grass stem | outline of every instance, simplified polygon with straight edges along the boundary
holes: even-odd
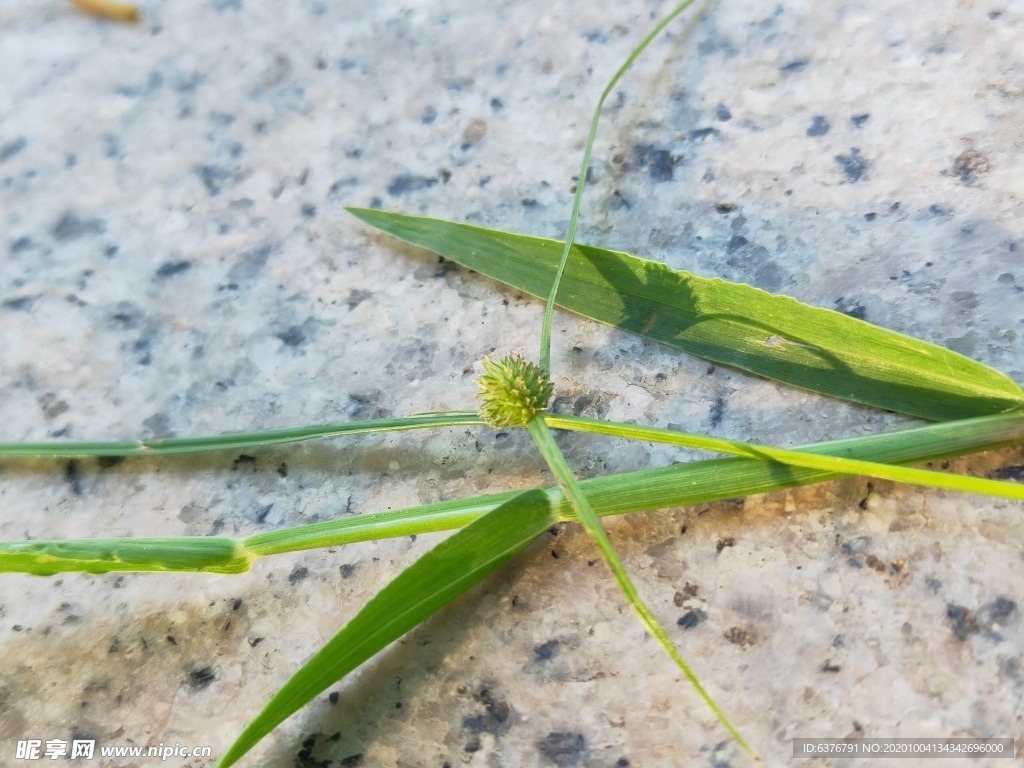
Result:
[[[701,698],[739,745],[756,761],[761,761],[707,692],[639,594],[625,570],[588,499],[574,477],[543,416],[539,414],[527,424],[527,428],[566,497],[570,502],[580,522],[596,544],[622,593],[647,630],[658,642],[691,684]]]

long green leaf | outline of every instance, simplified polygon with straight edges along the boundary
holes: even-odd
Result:
[[[195,437],[173,437],[142,441],[70,441],[10,442],[0,443],[0,456],[9,457],[111,457],[176,455],[202,452],[246,449],[347,435],[483,424],[482,419],[473,411],[447,411],[392,418],[332,423],[328,424]]]
[[[439,544],[406,569],[385,587],[336,635],[320,650],[276,693],[218,762],[219,768],[231,766],[273,729],[307,702],[492,572],[557,522],[548,495],[542,491],[532,490],[517,495]]]
[[[120,543],[140,540],[98,539],[60,541],[0,542],[0,573],[7,571],[46,575],[67,571],[104,572],[115,561],[122,563],[116,570],[215,570],[240,561],[280,553],[343,545],[363,541],[456,529],[469,524],[515,496],[509,492],[441,502],[394,511],[353,516],[257,534],[240,541],[187,537],[152,540],[157,544],[142,558],[137,550],[134,567],[127,567],[133,556],[120,554]],[[599,517],[731,498],[834,479],[842,473],[825,469],[787,466],[760,458],[727,458],[704,460],[589,479],[579,483]],[[925,426],[889,433],[801,446],[800,452],[893,464],[917,463],[998,448],[1024,441],[1024,413],[1015,413]],[[574,513],[558,488],[545,489],[559,522],[574,520]],[[586,426],[581,420],[546,414],[545,421],[554,428],[577,429]]]
[[[1024,407],[1024,390],[1003,374],[952,351],[890,331],[830,310],[810,307],[788,297],[772,295],[750,286],[699,277],[623,253],[574,244],[558,296],[558,304],[572,311],[708,359],[805,389],[893,411],[939,421],[998,413]],[[538,297],[547,296],[563,245],[559,242],[441,220],[360,208],[345,209],[372,226]]]
[[[45,541],[0,542],[0,572],[20,572],[43,576],[67,572],[81,572],[100,574],[115,571],[149,571],[168,572],[172,571],[238,574],[249,570],[256,557],[250,553],[242,542],[222,537],[182,537],[178,538],[123,538]]]

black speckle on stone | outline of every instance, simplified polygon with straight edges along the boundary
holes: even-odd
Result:
[[[290,584],[294,585],[302,581],[308,577],[309,573],[308,568],[302,566],[298,566],[288,575],[288,580]]]
[[[809,64],[809,60],[805,59],[795,59],[783,65],[778,69],[782,72],[797,73],[803,71]]]
[[[682,158],[673,155],[669,150],[651,145],[638,145],[633,148],[632,152],[634,165],[639,168],[648,170],[651,179],[656,182],[672,181],[675,166],[681,162]]]
[[[861,128],[870,116],[868,113],[865,113],[851,116],[850,120],[852,124],[855,128]]]
[[[355,572],[358,566],[354,564],[342,564],[339,568],[341,577],[344,579],[350,578]]]
[[[344,408],[345,412],[354,420],[368,420],[382,418],[390,416],[390,412],[382,408],[378,404],[381,394],[379,390],[363,393],[350,393]]]
[[[78,464],[76,460],[71,460],[66,464],[65,471],[65,478],[75,496],[81,497],[83,494],[83,489],[80,476],[78,470]]]
[[[271,503],[257,509],[254,519],[258,524],[264,524],[275,504]]]
[[[830,660],[825,660],[827,661],[821,666],[820,671],[824,673],[837,673],[841,670],[841,666],[833,664]]]
[[[360,304],[373,296],[373,292],[359,289],[355,289],[350,291],[348,298],[345,300],[345,304],[351,309],[356,308]]]
[[[18,138],[4,144],[0,147],[0,163],[4,162],[22,151],[27,145],[27,141],[23,136]]]
[[[718,395],[712,405],[709,412],[710,423],[712,427],[716,427],[720,425],[725,411],[725,401],[723,395]]]
[[[490,100],[490,107],[496,111],[503,109],[504,105],[503,101],[499,98],[495,97]]]
[[[12,242],[8,249],[10,255],[14,256],[31,249],[34,245],[33,241],[28,237],[23,236]]]
[[[270,244],[264,244],[247,250],[242,253],[227,274],[227,281],[236,285],[255,279],[261,273],[274,250],[274,246]]]
[[[812,121],[806,132],[806,136],[811,137],[818,137],[826,135],[830,129],[830,124],[826,117],[818,115],[812,117]]]
[[[1001,596],[979,608],[976,613],[976,617],[979,623],[985,626],[990,626],[994,624],[1003,624],[1016,610],[1017,606],[1016,602],[1006,597]]]
[[[627,758],[623,757],[618,759],[615,764],[616,768],[628,768],[631,764]]]
[[[849,182],[854,183],[859,181],[865,176],[867,169],[867,162],[860,157],[860,150],[857,148],[851,148],[850,153],[846,155],[836,155],[835,160],[838,164]]]
[[[238,611],[243,604],[243,598],[235,598],[232,602],[232,611]]]
[[[342,758],[339,762],[340,768],[356,768],[362,765],[364,760],[364,756],[363,753],[358,753]]]
[[[1024,465],[1013,465],[1007,467],[995,469],[992,475],[995,479],[1002,480],[1011,480],[1021,482],[1024,478]]]
[[[392,197],[398,196],[432,187],[438,182],[437,178],[409,175],[407,174],[394,177],[389,184],[386,191]]]
[[[3,300],[2,305],[4,308],[15,311],[29,311],[34,303],[36,297],[21,297]]]
[[[256,456],[245,454],[239,454],[234,460],[232,466],[232,470],[237,470],[243,466],[253,466],[256,461]]]
[[[865,221],[870,222],[874,221],[878,215],[874,212],[869,212],[864,214]]]
[[[736,545],[736,541],[735,537],[729,536],[727,537],[723,537],[719,539],[716,545],[716,550],[719,554],[726,548],[733,547]]]
[[[534,647],[534,660],[540,662],[548,661],[556,655],[560,643],[558,639],[553,639]]]
[[[146,366],[150,365],[152,361],[152,339],[148,337],[144,337],[133,342],[131,348],[136,357],[136,361],[139,365]]]
[[[969,185],[975,182],[980,175],[988,173],[992,170],[992,163],[985,155],[969,146],[956,157],[948,173],[957,177],[961,183]]]
[[[102,457],[98,457],[97,462],[100,469],[109,469],[121,463],[125,460],[125,457],[115,456],[104,456]]]
[[[341,179],[333,183],[329,189],[328,194],[328,198],[336,197],[341,191],[348,187],[354,186],[358,183],[358,179],[354,177],[348,177],[350,178]]]
[[[715,205],[715,209],[717,213],[722,214],[727,214],[735,210],[736,206],[731,203],[720,203]]]
[[[523,198],[520,202],[523,208],[533,208],[537,207],[538,203],[536,199],[530,198]]]
[[[512,724],[511,716],[512,709],[509,703],[502,699],[495,699],[493,695],[486,687],[472,697],[483,710],[463,719],[463,727],[475,736],[486,732],[496,737],[508,732]]]
[[[948,208],[941,206],[938,204],[931,204],[928,209],[929,214],[936,217],[948,219],[952,217],[952,210]]]
[[[730,239],[726,246],[726,252],[731,255],[744,246],[748,244],[749,241],[742,235],[735,234]]]
[[[706,612],[698,608],[688,610],[677,622],[677,625],[685,629],[691,629],[696,627],[707,618]]]
[[[715,109],[715,115],[716,119],[723,122],[728,121],[732,118],[732,114],[725,104],[719,103]]]
[[[190,672],[188,676],[188,682],[190,687],[194,690],[201,690],[206,688],[214,681],[216,676],[212,667],[208,666]]]
[[[970,635],[980,631],[980,627],[976,619],[969,609],[963,606],[952,604],[947,604],[947,617],[950,621],[952,630],[954,635],[958,640],[963,641],[967,639]]]
[[[738,626],[733,626],[722,635],[729,643],[745,648],[756,644],[756,637],[752,630]]]
[[[209,165],[198,165],[194,170],[207,190],[210,196],[217,196],[220,192],[225,182],[229,180],[231,176],[230,170],[221,166]]]
[[[293,326],[280,333],[275,334],[275,337],[282,341],[285,346],[292,347],[298,347],[305,343],[307,339],[306,335],[301,326]]]
[[[249,645],[254,648],[261,643],[265,639],[262,637],[255,637],[248,641]]]
[[[54,238],[60,241],[66,241],[75,240],[87,235],[103,233],[106,228],[104,220],[96,218],[83,218],[71,210],[63,214],[52,227],[50,231]]]
[[[704,127],[702,128],[694,129],[689,132],[690,139],[694,141],[702,141],[708,138],[716,138],[720,135],[720,131],[716,128],[712,127]]]
[[[541,754],[554,765],[560,768],[586,764],[587,750],[584,737],[581,733],[556,731],[550,733],[543,739],[537,742],[537,747]]]
[[[190,261],[186,260],[179,260],[181,261],[166,262],[159,267],[156,271],[157,278],[166,278],[180,274],[190,269],[192,265]]]
[[[294,764],[295,768],[330,768],[334,760],[328,759],[318,759],[314,757],[313,752],[316,747],[319,734],[313,734],[306,738],[302,741],[301,748],[296,754]],[[357,765],[360,763],[356,762],[349,765]]]
[[[328,700],[330,704],[335,705],[337,704],[340,698],[340,695],[338,691],[331,691],[328,696]]]
[[[306,218],[312,218],[316,216],[317,210],[316,206],[306,203],[301,205],[300,210],[302,216]]]
[[[846,301],[845,297],[841,297],[835,301],[836,310],[851,317],[862,320],[866,319],[866,311],[865,307],[855,300],[851,303]]]

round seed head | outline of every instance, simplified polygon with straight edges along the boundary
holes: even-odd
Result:
[[[524,360],[517,353],[496,361],[489,358],[483,360],[484,373],[477,381],[481,403],[479,414],[492,427],[499,428],[525,425],[544,409],[553,392],[553,386],[546,373],[540,366]]]

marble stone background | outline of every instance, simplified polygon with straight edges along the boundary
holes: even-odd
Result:
[[[670,4],[645,0],[543,2],[144,0],[138,26],[93,20],[58,0],[0,0],[0,440],[127,439],[269,428],[470,406],[479,359],[490,352],[536,351],[540,303],[370,230],[341,211],[342,204],[373,205],[546,236],[563,235],[589,114],[605,81]],[[579,239],[786,294],[956,349],[1024,381],[1024,162],[1024,2],[1014,0],[721,1],[671,28],[613,94],[598,138]],[[1024,522],[1021,504],[852,478],[815,487],[614,519],[607,528],[639,587],[721,707],[770,765],[830,765],[791,759],[792,737],[999,736],[1021,738],[1024,707]],[[626,608],[585,534],[565,526],[289,720],[247,758],[249,766],[746,766],[750,763]],[[385,582],[439,538],[432,535],[268,558],[242,576],[130,574],[0,578],[0,764],[11,765],[18,738],[97,738],[101,744],[227,746],[275,689]],[[0,461],[0,538],[9,539],[103,536],[244,535],[301,523],[552,482],[524,435],[453,429],[163,460]],[[562,409],[785,446],[877,431],[908,420],[795,392],[561,313],[556,322],[554,365]],[[563,446],[582,477],[692,459],[685,451],[568,435]],[[1020,480],[1024,457],[1021,447],[951,462],[958,472]],[[103,763],[93,765],[210,765],[209,759]]]

